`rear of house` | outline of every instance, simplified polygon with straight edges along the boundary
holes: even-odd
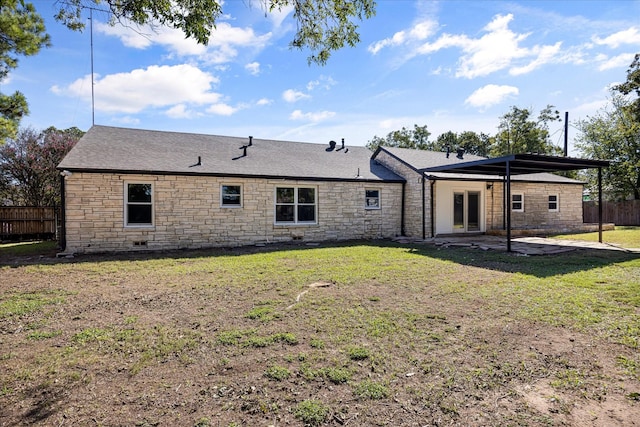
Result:
[[[401,234],[401,210],[404,179],[371,160],[369,150],[363,147],[348,147],[254,139],[128,129],[93,126],[59,166],[64,176],[66,251],[78,253],[132,250],[156,250],[246,245],[271,242],[390,238]]]
[[[460,233],[492,233],[505,231],[506,225],[505,209],[511,209],[512,228],[522,230],[546,230],[567,231],[576,229],[582,225],[582,182],[549,173],[534,173],[512,177],[510,201],[505,200],[505,183],[503,177],[496,175],[474,175],[461,173],[427,172],[429,168],[446,165],[456,166],[486,158],[470,155],[457,156],[453,153],[427,151],[389,147],[380,147],[373,155],[373,159],[389,168],[406,179],[407,195],[405,201],[406,232],[409,236],[425,238]]]
[[[58,166],[63,173],[66,251],[78,253],[115,251],[180,249],[295,241],[312,242],[337,240],[390,238],[404,236],[420,239],[459,233],[497,233],[507,229],[505,212],[510,208],[512,229],[570,231],[582,226],[582,182],[548,173],[518,175],[511,179],[511,198],[506,201],[505,180],[501,176],[428,171],[434,167],[453,167],[484,158],[380,146],[374,154],[365,148],[337,143],[319,144],[93,126]]]

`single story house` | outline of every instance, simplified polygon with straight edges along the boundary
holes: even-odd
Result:
[[[62,176],[65,251],[71,253],[192,248],[245,245],[276,242],[388,238],[403,236],[422,238],[455,233],[483,233],[505,229],[505,205],[510,209],[513,228],[549,228],[566,230],[582,225],[582,182],[547,173],[517,175],[511,182],[511,200],[505,201],[504,177],[494,174],[481,175],[451,172],[429,172],[430,168],[459,166],[485,158],[473,156],[386,147],[381,147],[372,154],[366,147],[345,145],[344,141],[316,144],[260,139],[93,126],[81,139],[58,166]]]

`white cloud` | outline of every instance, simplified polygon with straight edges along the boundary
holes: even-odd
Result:
[[[631,64],[633,60],[635,55],[632,53],[625,53],[627,54],[622,54],[609,58],[605,55],[602,54],[597,56],[596,59],[600,64],[598,68],[601,72],[609,69],[618,68],[622,68],[627,67]]]
[[[272,36],[271,32],[258,36],[252,28],[244,28],[234,27],[226,22],[218,22],[207,46],[200,45],[193,38],[185,38],[184,33],[180,30],[162,26],[154,29],[148,26],[138,27],[133,24],[129,26],[120,25],[112,26],[102,23],[96,24],[96,29],[101,33],[119,38],[124,46],[136,49],[146,49],[154,45],[161,45],[174,55],[181,57],[188,56],[196,56],[201,60],[211,63],[219,64],[231,61],[238,55],[237,47],[260,50],[264,48]]]
[[[517,96],[519,92],[518,88],[513,86],[489,84],[478,89],[471,94],[465,101],[465,103],[473,107],[482,108],[487,108],[494,105],[499,104],[510,97]]]
[[[114,122],[125,125],[139,125],[141,121],[137,118],[129,116],[122,116],[113,120]]]
[[[94,30],[99,33],[119,38],[121,42],[124,46],[139,49],[145,49],[149,47],[153,44],[151,40],[151,34],[144,33],[140,27],[136,26],[136,30],[132,27],[120,25],[111,25],[101,22],[94,22]]]
[[[624,44],[640,45],[640,31],[635,27],[631,27],[631,28],[617,32],[606,37],[602,38],[596,36],[592,37],[593,42],[599,45],[605,45],[611,48],[615,49]]]
[[[294,6],[285,6],[283,7],[274,9],[267,14],[268,19],[272,22],[273,27],[277,28],[280,27],[287,17],[295,11]],[[262,2],[260,2],[260,6],[263,6]]]
[[[260,73],[260,63],[256,62],[252,62],[247,64],[246,64],[244,68],[251,74],[255,76],[259,75]]]
[[[386,47],[393,47],[402,45],[412,41],[422,41],[433,35],[437,27],[437,22],[430,19],[418,22],[412,27],[410,29],[397,32],[391,37],[376,42],[368,46],[368,51],[375,55],[381,50]]]
[[[396,46],[404,44],[406,39],[406,35],[405,31],[396,32],[392,37],[381,40],[368,46],[368,51],[375,55],[381,50],[386,47],[391,46]]]
[[[212,105],[206,109],[206,112],[218,115],[229,116],[233,114],[239,110],[239,108],[233,107],[227,104],[223,103],[219,103]]]
[[[513,67],[508,71],[512,75],[520,75],[529,73],[552,61],[559,53],[561,48],[562,42],[557,42],[555,45],[537,46],[532,49],[532,53],[536,56],[529,64],[517,67]]]
[[[283,91],[282,97],[285,101],[290,103],[294,103],[300,100],[310,98],[311,96],[302,92],[291,89],[290,89]]]
[[[369,51],[375,54],[383,48],[389,46],[405,46],[412,51],[406,57],[410,58],[419,55],[429,55],[448,48],[457,48],[462,51],[455,74],[456,77],[473,78],[485,76],[500,70],[509,69],[512,75],[516,75],[528,73],[542,66],[547,63],[557,61],[562,42],[558,42],[553,45],[535,45],[531,47],[522,46],[524,42],[528,37],[530,33],[516,33],[508,27],[515,17],[511,14],[497,15],[483,28],[484,34],[476,39],[464,34],[450,34],[444,33],[434,40],[429,40],[435,33],[437,25],[434,21],[423,21],[421,26],[415,26],[411,30],[397,32],[393,37],[382,40],[369,46]]]
[[[502,69],[509,67],[513,60],[526,57],[530,55],[527,49],[520,47],[520,43],[527,38],[529,34],[517,34],[511,31],[508,27],[509,22],[513,19],[513,14],[503,16],[498,14],[484,29],[488,33],[477,39],[461,38],[460,46],[464,53],[460,60],[460,64],[455,76],[470,78],[485,76]]]
[[[308,82],[306,87],[309,92],[319,87],[323,89],[328,90],[333,86],[337,84],[337,83],[332,77],[328,76],[321,75],[318,79]]]
[[[266,98],[260,98],[256,103],[256,105],[260,106],[271,105],[273,102],[273,100]]]
[[[335,116],[336,112],[328,111],[312,112],[304,113],[300,110],[296,110],[291,113],[289,118],[292,120],[305,120],[313,122],[319,122]]]
[[[218,102],[221,96],[217,93],[211,91],[212,84],[219,82],[217,78],[191,65],[184,64],[173,66],[151,66],[145,69],[137,69],[127,73],[120,73],[108,75],[103,78],[96,76],[94,84],[96,106],[97,110],[108,112],[133,114],[148,108],[175,106],[181,104],[214,104]],[[64,87],[55,86],[50,89],[56,94],[89,99],[91,90],[91,76],[88,75]]]
[[[190,119],[196,117],[198,114],[191,110],[189,110],[185,104],[178,104],[168,109],[165,113],[168,117],[175,119]]]

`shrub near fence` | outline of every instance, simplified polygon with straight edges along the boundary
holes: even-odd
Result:
[[[59,208],[51,207],[20,207],[13,206],[9,207],[0,207],[0,240],[18,240],[32,238],[55,238],[58,219],[59,217]]]
[[[613,223],[620,226],[640,226],[640,200],[629,200],[617,202],[604,201],[602,208],[602,221],[606,223]],[[588,223],[598,223],[598,204],[594,201],[587,201],[583,203],[583,222]]]

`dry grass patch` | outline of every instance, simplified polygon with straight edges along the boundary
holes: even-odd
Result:
[[[32,258],[0,270],[0,361],[0,420],[6,424],[189,425],[410,425],[418,423],[473,425],[584,425],[588,413],[601,424],[631,425],[640,417],[638,364],[640,260],[631,254],[583,251],[556,257],[519,257],[510,254],[380,242],[319,247],[255,248],[143,255],[95,256],[37,262]]]

